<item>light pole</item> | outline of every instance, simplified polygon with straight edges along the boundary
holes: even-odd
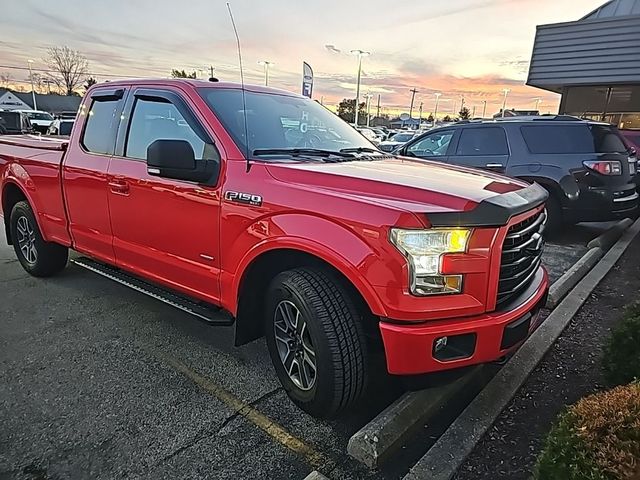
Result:
[[[510,91],[509,89],[505,88],[504,90],[503,88],[504,95],[502,111],[502,118],[504,118],[505,117],[505,113],[507,98]]]
[[[487,101],[485,99],[483,102],[483,111],[482,118],[485,118],[486,114]]]
[[[437,121],[437,117],[439,102],[440,96],[443,94],[439,93],[435,93],[436,100],[435,105],[434,119],[433,126],[435,127]]]
[[[356,88],[355,111],[354,123],[357,128],[358,125],[359,100],[360,94],[361,69],[362,65],[362,58],[370,55],[370,52],[365,51],[357,49],[355,50],[351,50],[350,54],[358,56],[357,84]]]
[[[423,107],[423,103],[421,100],[419,107],[419,129],[422,124],[422,119]]]
[[[372,94],[368,93],[365,95],[366,101],[367,121],[366,123],[367,127],[370,126],[370,113],[371,99],[373,96]]]
[[[409,91],[412,93],[412,94],[410,106],[410,113],[409,111],[410,120],[412,120],[412,112],[415,98],[415,94],[419,92],[417,89],[414,88]]]
[[[275,63],[270,61],[262,60],[264,61],[259,61],[258,64],[264,66],[265,78],[265,86],[268,86],[269,78],[269,70],[270,66],[275,65]]]
[[[30,76],[30,80],[31,84],[32,92],[33,110],[37,110],[36,96],[35,93],[33,78],[32,65],[35,62],[31,59],[28,60],[28,61]]]

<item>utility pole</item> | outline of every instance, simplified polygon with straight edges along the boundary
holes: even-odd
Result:
[[[367,120],[366,125],[367,127],[370,126],[370,114],[371,98],[374,96],[369,93],[367,93],[365,97],[366,98],[366,102]]]
[[[414,103],[415,95],[418,91],[418,90],[414,88],[409,91],[412,93],[412,94],[410,106],[410,110],[409,114],[411,120],[412,118],[412,112]]]
[[[485,99],[483,102],[483,111],[482,118],[485,118],[486,114],[487,101]]]
[[[381,100],[381,96],[382,95],[378,94],[377,105],[377,111],[376,116],[379,117],[380,117],[380,110],[381,106],[380,105]]]
[[[423,103],[421,100],[419,107],[419,126],[421,126],[422,122],[423,104]]]
[[[358,50],[352,50],[350,53],[358,56],[358,61],[357,82],[356,91],[355,108],[354,123],[356,127],[358,126],[359,108],[360,86],[361,78],[362,62],[362,58],[366,56],[370,55],[370,52],[365,51],[357,49]]]
[[[539,106],[542,99],[540,98],[536,98],[535,101],[535,110],[539,112]]]
[[[37,110],[36,96],[35,93],[33,78],[32,65],[35,62],[31,59],[29,59],[28,62],[30,75],[30,79],[32,91],[32,95],[33,109]]]
[[[436,100],[435,105],[434,120],[433,125],[434,127],[437,121],[438,107],[439,103],[439,99],[442,94],[440,93],[435,93]]]
[[[472,109],[472,118],[475,118],[476,108],[475,104]]]

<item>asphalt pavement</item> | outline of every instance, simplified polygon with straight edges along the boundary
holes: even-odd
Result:
[[[182,312],[72,264],[57,277],[46,279],[31,278],[24,272],[1,233],[0,240],[0,460],[0,479],[28,479],[32,480],[138,478],[169,479],[190,478],[303,478],[314,469],[332,478],[399,478],[411,465],[401,465],[373,474],[345,455],[348,438],[394,399],[399,392],[395,383],[383,378],[364,404],[335,421],[318,421],[304,414],[291,403],[277,381],[263,340],[239,348],[233,347],[233,327],[211,327]],[[590,230],[567,242],[552,243],[544,257],[551,266],[551,278],[559,277],[594,233]]]

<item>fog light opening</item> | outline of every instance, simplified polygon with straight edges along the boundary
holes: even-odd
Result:
[[[475,351],[476,341],[477,334],[473,333],[469,333],[467,334],[439,337],[433,342],[432,354],[435,359],[444,362],[469,358],[472,357]]]

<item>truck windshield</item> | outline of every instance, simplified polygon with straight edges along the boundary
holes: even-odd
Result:
[[[303,97],[246,91],[246,117],[248,134],[248,141],[245,133],[242,91],[238,89],[212,88],[200,88],[200,94],[234,140],[237,146],[244,152],[248,150],[253,157],[255,151],[295,149],[313,149],[336,152],[346,149],[375,149],[375,147],[358,132],[332,112],[316,102]],[[288,156],[285,151],[276,156]]]

